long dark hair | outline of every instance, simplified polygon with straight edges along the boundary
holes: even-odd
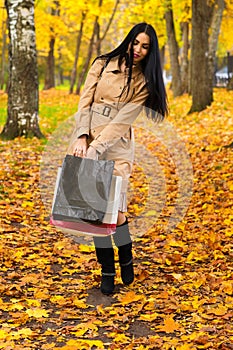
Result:
[[[158,41],[156,33],[153,27],[149,24],[144,22],[138,24],[133,27],[119,46],[112,51],[96,58],[105,59],[107,60],[103,68],[103,71],[112,58],[119,56],[119,67],[124,60],[126,60],[126,64],[129,69],[127,85],[129,89],[132,76],[133,58],[133,45],[130,45],[129,55],[128,52],[129,44],[133,43],[139,33],[146,33],[150,39],[150,44],[148,53],[144,59],[141,62],[142,71],[145,77],[149,94],[145,104],[147,116],[155,120],[163,119],[168,112],[167,101],[167,97],[162,74]]]

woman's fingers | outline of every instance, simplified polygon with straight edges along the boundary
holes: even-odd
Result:
[[[76,147],[74,150],[74,155],[77,156],[82,157],[86,157],[86,148],[84,147]]]
[[[87,148],[87,144],[86,141],[82,140],[78,140],[74,145],[73,151],[73,155],[76,156],[82,157],[86,157]]]

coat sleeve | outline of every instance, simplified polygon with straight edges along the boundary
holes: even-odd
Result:
[[[93,64],[90,69],[87,75],[83,89],[80,98],[78,106],[78,110],[75,116],[75,129],[74,133],[77,139],[81,135],[85,134],[89,135],[91,116],[91,106],[94,100],[94,96],[96,88],[98,82],[102,67],[104,66],[105,60],[97,59]]]
[[[146,100],[148,96],[148,91],[145,82],[140,81],[134,88],[136,92],[130,102],[124,105],[119,111],[113,120],[108,124],[106,126],[95,139],[91,142],[90,146],[94,147],[97,151],[100,154],[104,153],[108,148],[113,146],[129,129],[141,111]]]

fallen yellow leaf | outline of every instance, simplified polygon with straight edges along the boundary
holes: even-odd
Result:
[[[217,316],[222,316],[226,314],[228,310],[229,309],[225,306],[221,304],[222,305],[220,305],[216,308],[212,308],[208,310],[208,314],[213,314]]]
[[[141,314],[139,319],[144,321],[151,322],[155,320],[158,316],[160,316],[156,311],[155,313],[147,314]]]
[[[181,326],[180,328],[179,322],[178,324],[172,317],[169,317],[164,320],[164,325],[158,327],[159,331],[169,333],[174,333],[172,332],[176,331],[180,330]]]
[[[45,317],[49,317],[49,314],[47,310],[43,309],[36,308],[34,309],[27,309],[26,312],[29,316],[30,317],[38,318]]]
[[[130,291],[128,292],[124,295],[123,296],[119,296],[118,299],[123,305],[128,304],[132,302],[139,301],[139,300],[143,300],[145,298],[144,295],[141,295],[137,294],[133,291]]]

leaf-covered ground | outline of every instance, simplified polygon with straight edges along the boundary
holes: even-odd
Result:
[[[140,119],[135,125],[136,147],[136,161],[130,184],[129,212],[130,226],[134,236],[134,260],[136,280],[129,288],[122,285],[117,262],[116,290],[112,296],[103,296],[98,289],[100,278],[100,267],[96,262],[93,246],[76,243],[48,224],[49,214],[41,199],[39,172],[45,141],[34,139],[28,140],[24,138],[1,142],[0,205],[1,224],[0,229],[0,349],[76,350],[83,349],[167,349],[185,350],[206,349],[233,349],[233,214],[232,209],[233,201],[232,148],[227,147],[233,140],[233,93],[222,90],[215,90],[215,103],[204,112],[187,115],[191,102],[188,96],[170,100],[170,113],[165,133],[162,126],[150,124],[145,126]],[[60,123],[72,114],[76,109],[78,98],[65,92],[53,91],[41,93],[40,125],[47,138]],[[6,95],[2,93],[0,99],[1,125],[4,124],[4,113],[6,106]],[[160,133],[153,132],[158,128]]]

